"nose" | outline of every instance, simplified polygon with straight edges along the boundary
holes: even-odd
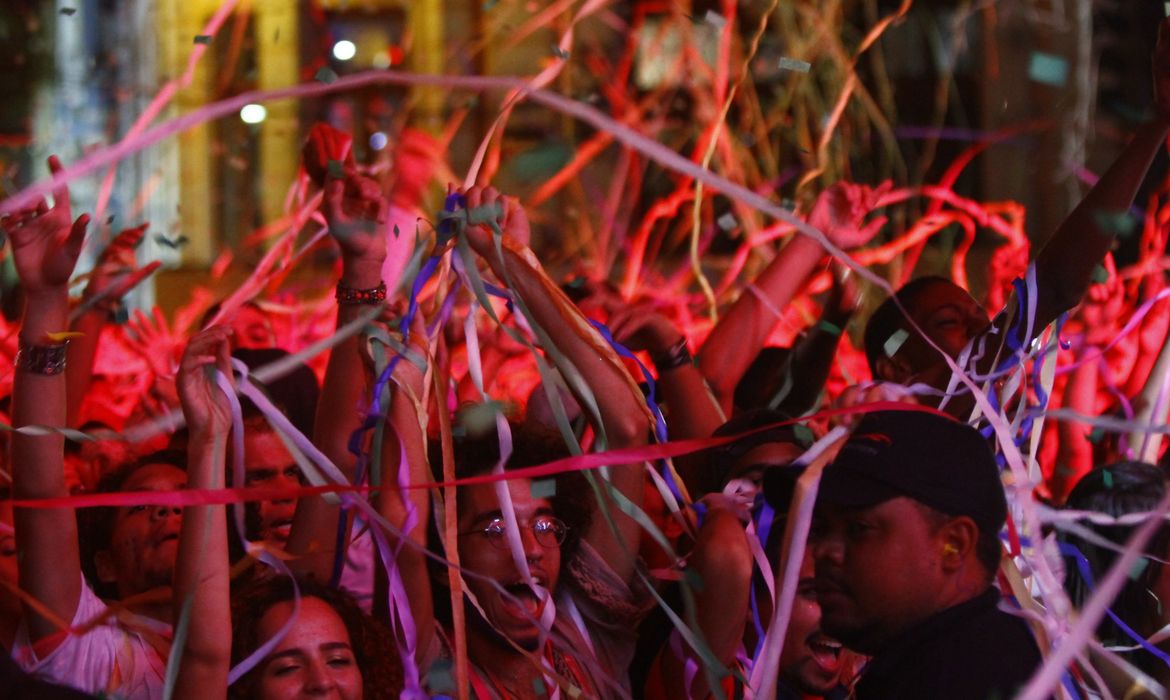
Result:
[[[809,547],[814,561],[818,567],[825,565],[840,566],[843,560],[843,545],[840,537],[823,533],[809,539]]]
[[[304,689],[307,694],[320,696],[326,694],[335,689],[336,684],[332,674],[322,659],[313,659],[309,661],[305,678]]]
[[[286,497],[282,497],[272,500],[276,504],[287,504],[295,502],[295,497],[291,494],[293,490],[301,485],[298,478],[282,474],[276,477],[273,486],[279,489],[287,489],[291,495]]]
[[[154,507],[152,513],[152,518],[157,521],[165,519],[171,516],[181,516],[182,512],[182,508],[178,506],[159,505]]]
[[[522,525],[519,529],[526,559],[530,562],[542,560],[544,556],[544,548],[538,541],[531,525]]]

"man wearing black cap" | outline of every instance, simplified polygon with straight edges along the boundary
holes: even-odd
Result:
[[[1007,513],[1003,488],[992,452],[977,431],[936,413],[920,411],[886,411],[867,414],[822,477],[810,543],[815,561],[817,595],[823,613],[822,628],[850,648],[873,657],[855,687],[856,700],[891,699],[983,700],[1012,697],[1038,667],[1041,657],[1026,624],[1020,619],[998,609],[1000,594],[992,585],[1002,552],[998,537]]]

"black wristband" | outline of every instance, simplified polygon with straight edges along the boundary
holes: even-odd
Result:
[[[693,363],[693,358],[689,350],[686,338],[684,337],[675,344],[662,353],[656,353],[651,355],[651,360],[659,372],[675,369],[684,365]]]

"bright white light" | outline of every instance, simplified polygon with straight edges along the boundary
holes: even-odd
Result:
[[[242,107],[239,114],[242,121],[248,124],[258,124],[264,121],[267,115],[267,111],[264,105],[252,103]]]
[[[332,51],[333,56],[338,60],[343,61],[351,60],[356,54],[356,47],[354,43],[348,40],[340,40],[334,44]]]
[[[374,132],[369,139],[369,145],[374,150],[379,151],[385,148],[388,142],[388,136],[383,132]]]

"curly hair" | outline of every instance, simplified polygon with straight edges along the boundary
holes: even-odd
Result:
[[[335,611],[345,625],[356,661],[362,675],[363,697],[372,700],[398,698],[403,686],[403,674],[396,641],[390,629],[384,624],[363,612],[353,598],[343,591],[320,583],[314,579],[298,579],[295,583],[302,598],[313,597],[325,602]],[[292,579],[284,575],[249,580],[232,593],[232,665],[237,664],[258,649],[265,641],[259,638],[259,622],[274,605],[294,600],[298,595]],[[229,688],[229,698],[236,700],[255,698],[263,664],[259,664]]]

